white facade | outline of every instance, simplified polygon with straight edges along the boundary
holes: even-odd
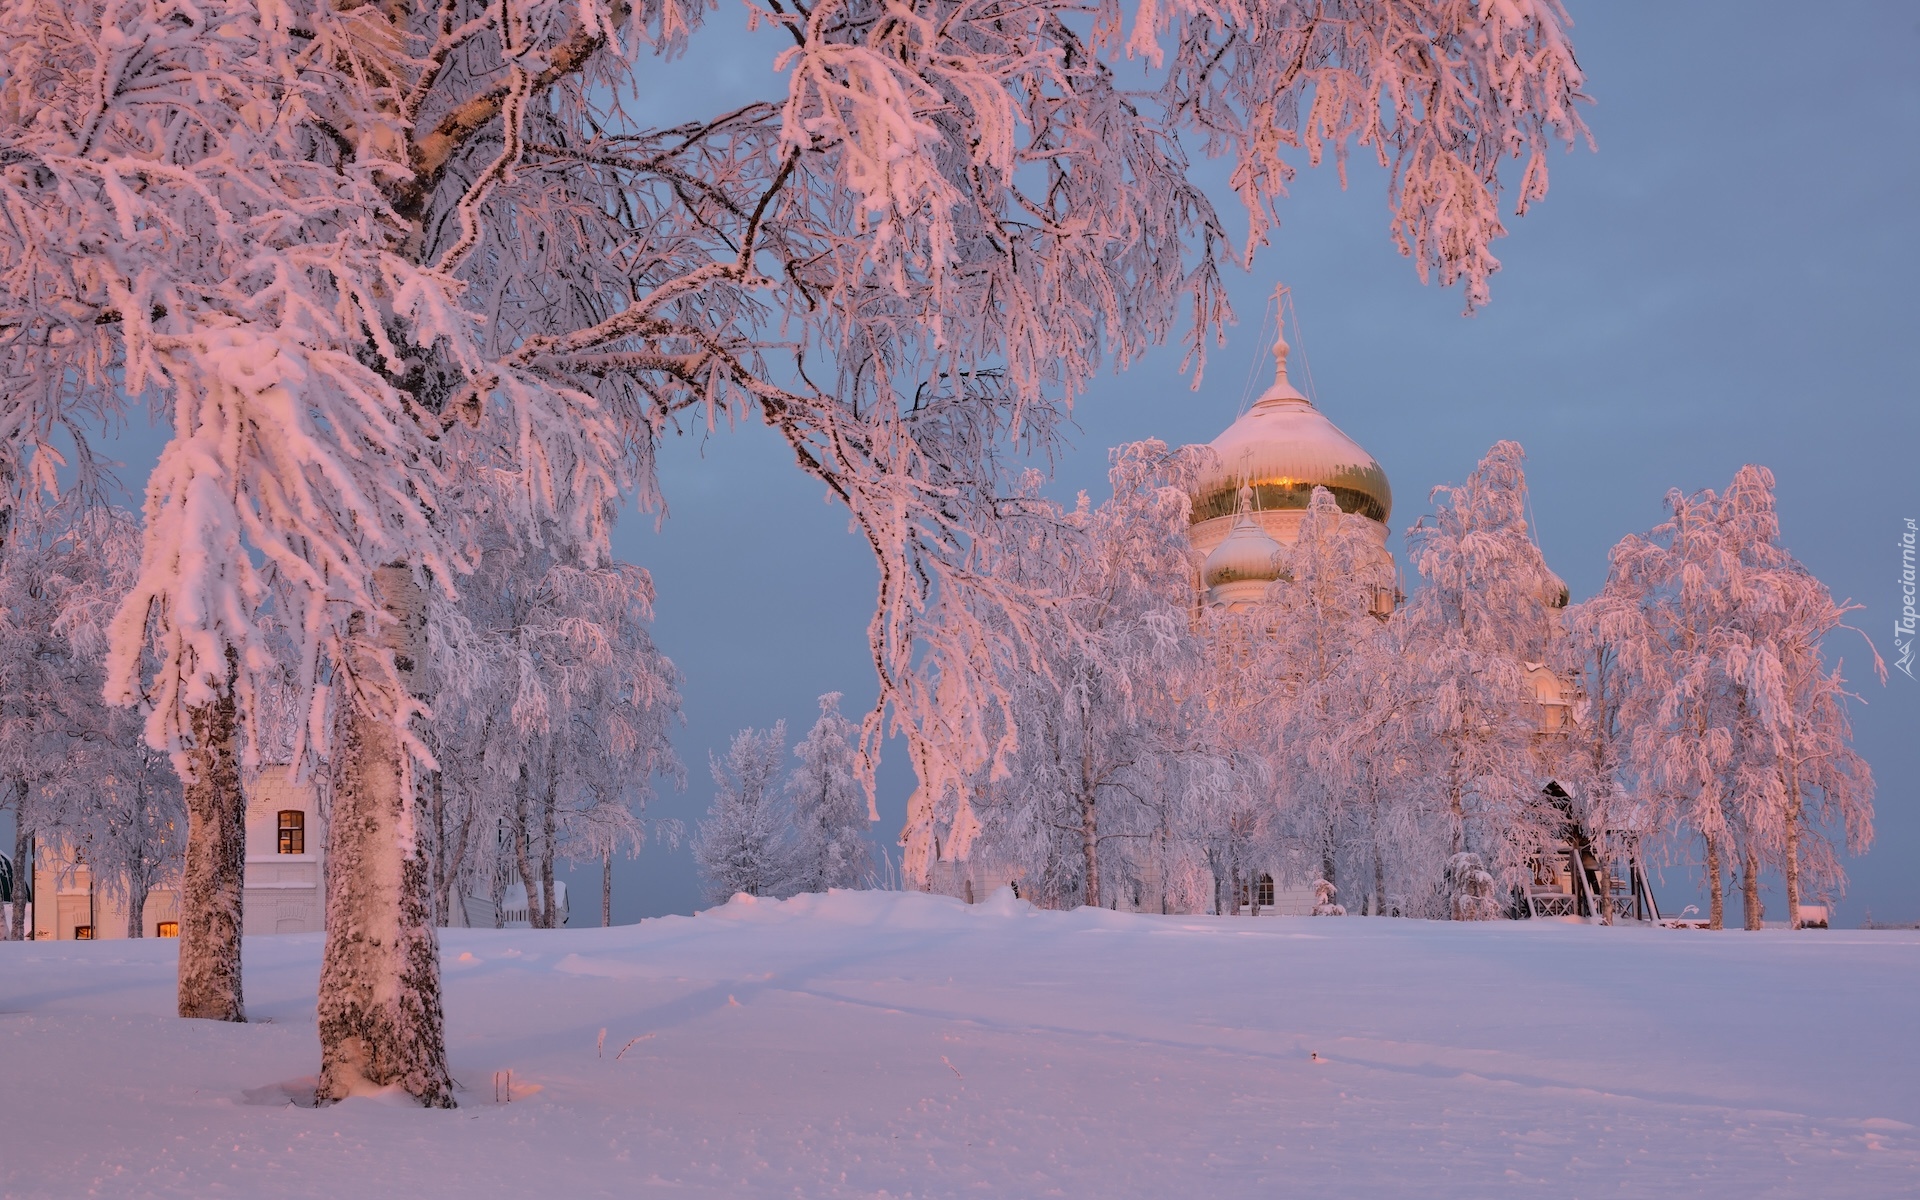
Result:
[[[243,932],[247,935],[316,932],[324,930],[324,855],[325,835],[312,782],[296,782],[291,766],[262,767],[248,786]]]
[[[242,782],[247,796],[243,934],[248,935],[320,931],[324,926],[324,831],[312,783],[294,781],[290,767],[269,765]],[[36,939],[75,940],[123,938],[129,936],[127,905],[110,881],[95,878],[93,869],[65,843],[43,843],[37,848],[33,872],[32,936]],[[175,886],[152,889],[143,907],[142,937],[178,936],[179,896]]]

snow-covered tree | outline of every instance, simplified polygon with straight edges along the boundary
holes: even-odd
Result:
[[[710,764],[716,792],[705,819],[699,823],[692,848],[711,900],[722,903],[736,893],[781,898],[799,890],[806,869],[795,861],[793,810],[780,791],[779,782],[786,752],[785,721],[777,721],[770,730],[743,729],[734,736],[725,759],[714,757]]]
[[[906,729],[930,795],[979,763],[947,763],[938,747],[1016,738],[982,644],[1024,636],[1024,619],[923,621],[930,609],[982,604],[1012,615],[1033,597],[975,586],[974,548],[996,536],[999,448],[1050,437],[1063,408],[1103,362],[1128,363],[1191,314],[1183,334],[1196,356],[1228,317],[1217,266],[1229,250],[1225,222],[1188,176],[1187,145],[1226,157],[1250,224],[1242,254],[1261,241],[1295,165],[1370,150],[1388,168],[1394,239],[1422,273],[1465,282],[1469,306],[1485,301],[1505,169],[1522,209],[1546,192],[1545,150],[1580,138],[1581,77],[1554,0],[1354,0],[1330,14],[1322,6],[971,0],[750,5],[750,25],[779,46],[786,94],[665,130],[633,121],[633,80],[687,44],[708,12],[698,0],[500,0],[197,7],[170,0],[21,0],[0,10],[0,106],[9,159],[0,177],[0,349],[9,383],[0,437],[30,452],[62,413],[154,397],[174,431],[149,481],[144,566],[116,634],[115,695],[155,697],[149,736],[175,755],[196,813],[240,805],[234,729],[251,721],[257,676],[273,667],[260,619],[271,569],[303,694],[328,677],[331,789],[330,876],[344,887],[321,982],[322,1097],[395,1082],[428,1104],[449,1104],[425,861],[417,849],[421,621],[427,585],[452,588],[468,545],[444,485],[478,459],[498,463],[516,483],[516,515],[597,547],[616,490],[654,502],[653,442],[684,415],[764,420],[853,515],[882,567],[872,638],[882,697],[863,728],[867,780],[889,708]],[[183,1012],[232,999],[181,994]],[[159,663],[139,668],[151,629]]]
[[[1360,703],[1378,698],[1376,691],[1355,686],[1356,655],[1373,668],[1366,644],[1380,637],[1381,598],[1393,594],[1394,582],[1391,560],[1369,531],[1367,518],[1342,512],[1328,489],[1315,487],[1290,555],[1288,577],[1270,587],[1263,613],[1268,631],[1261,648],[1270,661],[1274,761],[1284,825],[1305,851],[1322,881],[1338,884],[1342,859],[1355,860],[1353,840],[1367,829],[1367,789],[1354,772],[1347,735],[1354,723],[1366,721]]]
[[[1412,684],[1422,698],[1410,748],[1417,764],[1405,784],[1446,829],[1449,855],[1472,854],[1502,888],[1517,883],[1541,848],[1557,832],[1561,818],[1540,792],[1546,780],[1538,746],[1541,728],[1526,664],[1550,660],[1566,586],[1547,567],[1525,521],[1524,453],[1517,443],[1502,441],[1491,448],[1464,485],[1435,488],[1436,512],[1417,521],[1407,534],[1410,560],[1423,580],[1400,615]],[[1449,872],[1455,882],[1472,878],[1465,866]]]
[[[1842,844],[1852,853],[1865,853],[1872,844],[1874,780],[1869,765],[1852,749],[1848,691],[1840,662],[1829,667],[1822,656],[1824,637],[1841,628],[1851,606],[1836,601],[1828,588],[1809,572],[1797,571],[1791,580],[1777,643],[1783,706],[1777,710],[1774,755],[1779,780],[1778,837],[1789,927],[1798,929],[1809,882],[1821,889],[1839,889],[1846,879],[1835,852],[1833,830],[1838,830]],[[1884,677],[1884,667],[1869,641],[1868,650],[1873,667]]]
[[[1202,646],[1190,627],[1191,573],[1187,543],[1188,489],[1198,454],[1147,441],[1120,447],[1113,452],[1112,499],[1095,508],[1085,496],[1068,512],[1036,496],[1026,500],[1027,538],[1003,540],[997,557],[982,560],[997,582],[1044,589],[1048,638],[1002,663],[999,683],[1011,700],[1009,718],[1021,731],[1014,754],[977,772],[947,825],[946,849],[954,858],[967,856],[970,824],[978,819],[983,849],[1022,871],[1039,903],[1101,905],[1165,872],[1162,862],[1143,870],[1174,827],[1216,785],[1212,747],[1200,729],[1205,719]]]
[[[178,781],[168,761],[145,745],[139,714],[107,705],[102,694],[108,623],[132,580],[139,553],[139,532],[128,513],[75,498],[43,510],[31,495],[21,496],[0,557],[0,743],[16,825],[15,857],[25,862],[29,837],[53,844],[88,864],[98,886],[126,903],[130,936],[142,936],[145,899],[155,887],[178,879],[187,830]]]
[[[1842,678],[1821,659],[1822,639],[1841,625],[1847,609],[1781,546],[1770,471],[1745,465],[1724,492],[1668,493],[1669,519],[1644,535],[1628,536],[1613,548],[1609,577],[1602,593],[1584,606],[1577,622],[1617,650],[1623,722],[1634,731],[1620,770],[1654,821],[1702,840],[1710,898],[1709,927],[1723,926],[1726,861],[1737,854],[1746,926],[1759,928],[1759,873],[1775,863],[1789,876],[1789,920],[1798,918],[1802,849],[1812,840],[1822,879],[1839,882],[1838,865],[1826,851],[1823,823],[1839,820],[1849,845],[1864,846],[1871,839],[1871,775],[1850,748]],[[1807,784],[1809,767],[1822,783]]]
[[[873,849],[865,834],[875,817],[866,791],[858,778],[856,761],[858,728],[840,712],[841,693],[831,692],[819,697],[820,717],[793,751],[801,762],[786,779],[796,827],[794,863],[801,891],[824,891],[830,888],[858,888],[870,885],[875,875]]]
[[[432,688],[438,699],[422,730],[440,768],[428,779],[428,812],[438,920],[448,921],[461,894],[498,895],[515,879],[527,887],[530,924],[539,929],[556,924],[555,860],[607,862],[614,853],[637,853],[650,828],[641,816],[653,796],[656,777],[681,778],[668,738],[679,717],[678,672],[650,639],[653,585],[646,570],[621,562],[582,565],[564,560],[552,546],[520,546],[498,522],[487,529],[472,574],[462,576],[460,600],[435,599],[430,606]]]

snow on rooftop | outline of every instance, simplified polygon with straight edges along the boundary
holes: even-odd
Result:
[[[172,1017],[174,941],[0,944],[0,1195],[1063,1196],[1911,1195],[1920,1174],[1920,1034],[1909,1014],[1920,981],[1920,932],[1718,933],[1503,922],[1469,925],[1378,919],[1249,919],[1036,912],[1004,893],[977,907],[922,894],[837,893],[747,904],[603,931],[443,931],[450,1059],[462,1107],[437,1113],[376,1096],[321,1110],[299,1107],[319,1058],[313,1011],[319,935],[247,939],[247,1027]]]

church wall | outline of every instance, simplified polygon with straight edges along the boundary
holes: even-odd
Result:
[[[324,832],[318,810],[317,795],[311,782],[297,782],[290,766],[264,766],[250,781],[247,791],[244,933],[249,936],[280,933],[319,932],[324,928],[323,860]],[[279,815],[284,810],[303,814],[303,853],[279,854]]]

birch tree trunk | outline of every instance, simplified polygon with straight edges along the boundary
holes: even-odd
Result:
[[[516,789],[514,845],[516,869],[525,895],[528,924],[530,928],[541,928],[541,912],[534,896],[534,880],[527,828],[527,803],[529,796],[529,776],[524,762],[520,768]]]
[[[362,1091],[396,1085],[428,1107],[455,1107],[446,1066],[437,944],[431,921],[431,869],[416,829],[420,806],[409,751],[391,717],[406,698],[387,694],[383,658],[390,651],[401,688],[411,688],[424,650],[425,594],[406,567],[392,564],[376,571],[376,600],[393,621],[370,630],[363,614],[352,618],[348,666],[357,686],[340,697],[333,753],[332,810],[328,829],[327,938],[317,1006],[323,1066],[317,1091],[320,1099],[333,1102]]]
[[[1784,870],[1788,928],[1800,929],[1800,876],[1798,859],[1799,829],[1803,806],[1796,769],[1790,766],[1788,774],[1788,806],[1784,834]]]
[[[443,773],[436,769],[430,776],[430,802],[433,836],[430,864],[432,870],[430,919],[436,927],[450,926],[450,901],[445,899],[447,895],[446,878],[449,869],[443,782]],[[435,746],[435,757],[439,757],[441,750]]]
[[[8,937],[16,941],[24,940],[26,933],[25,915],[28,904],[27,897],[32,894],[34,886],[34,865],[32,861],[31,830],[26,804],[28,783],[23,779],[15,779],[14,784],[16,794],[15,817],[13,902]]]
[[[1376,837],[1373,849],[1373,889],[1372,904],[1374,916],[1385,915],[1384,896],[1384,870],[1378,841]]]
[[[1759,875],[1757,851],[1750,834],[1743,849],[1742,892],[1744,930],[1755,931],[1762,928],[1759,891]]]
[[[461,898],[458,892],[458,882],[466,854],[474,818],[470,805],[458,826],[458,831],[443,867],[444,875],[441,886],[443,893],[442,902],[445,915],[443,923],[451,926]],[[469,923],[465,913],[460,911],[461,923],[464,927]]]
[[[127,929],[126,936],[130,939],[142,938],[144,934],[144,908],[150,892],[150,886],[143,871],[130,874],[127,907]]]
[[[236,711],[233,688],[238,658],[229,650],[227,686],[213,702],[188,713],[192,744],[186,752],[187,769],[182,785],[188,816],[188,836],[180,893],[180,943],[178,951],[178,1012],[181,1017],[244,1022],[241,942],[243,926],[245,838],[245,800],[241,787],[236,740]]]
[[[611,849],[603,851],[602,894],[602,927],[610,927],[611,901]]]
[[[1082,823],[1081,829],[1086,880],[1083,903],[1088,906],[1097,908],[1101,906],[1101,895],[1099,875],[1097,818],[1094,798],[1089,794],[1083,794],[1080,804]]]
[[[542,810],[542,839],[539,863],[541,891],[540,904],[542,915],[540,927],[550,929],[558,927],[554,879],[554,863],[557,834],[557,741],[556,746],[550,749],[547,781]]]
[[[1709,879],[1710,895],[1709,930],[1720,930],[1724,928],[1724,892],[1721,867],[1719,842],[1716,837],[1709,835],[1706,839],[1706,868]]]

